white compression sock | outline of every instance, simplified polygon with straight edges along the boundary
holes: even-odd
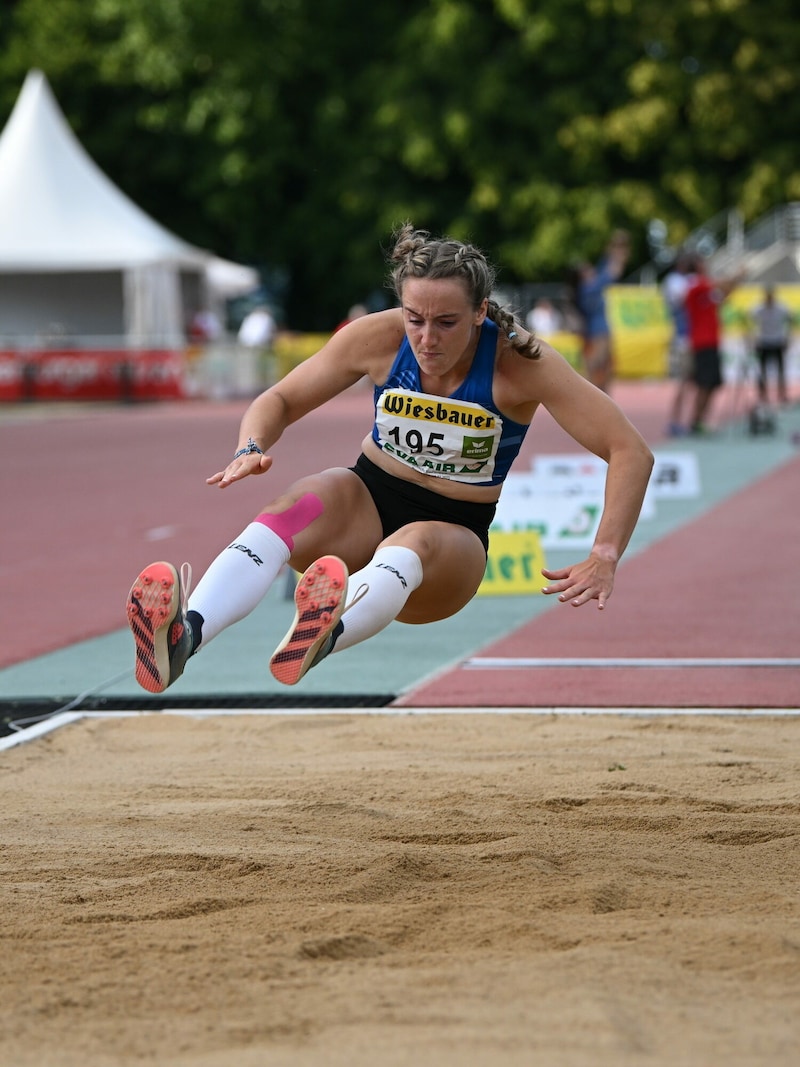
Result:
[[[352,607],[347,608],[341,620],[343,630],[335,641],[333,653],[352,646],[378,633],[397,617],[410,595],[422,583],[423,573],[420,557],[412,550],[401,546],[387,546],[378,550],[366,567],[350,576],[348,584],[348,598],[355,601]],[[359,590],[364,586],[368,587],[366,593],[359,599]]]
[[[252,522],[233,542],[216,557],[190,596],[187,608],[203,617],[202,648],[225,628],[242,619],[254,609],[266,594],[289,557],[289,549],[283,539],[261,522]]]

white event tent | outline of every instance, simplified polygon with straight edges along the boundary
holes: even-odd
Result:
[[[95,164],[71,130],[42,71],[31,70],[0,138],[0,348],[34,347],[47,342],[88,348],[106,346],[177,348],[185,343],[186,322],[195,311],[208,308],[220,312],[223,299],[255,290],[259,280],[256,271],[222,259],[189,244],[166,230],[129,199]]]

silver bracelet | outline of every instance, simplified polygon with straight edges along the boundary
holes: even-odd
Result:
[[[262,450],[250,436],[246,446],[236,451],[233,457],[234,460],[244,455],[247,455],[255,453],[260,455],[264,454]]]

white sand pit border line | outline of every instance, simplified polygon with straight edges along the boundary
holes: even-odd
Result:
[[[299,716],[309,717],[324,715],[350,717],[354,716],[499,715],[542,716],[595,716],[656,718],[702,716],[756,718],[800,717],[800,708],[729,708],[693,707],[666,708],[660,707],[455,707],[386,707],[377,708],[327,708],[323,707],[231,709],[224,708],[186,709],[155,708],[147,711],[73,711],[55,714],[40,722],[0,738],[0,751],[43,737],[62,727],[87,719],[114,719],[160,715],[168,715],[194,719],[217,717],[262,716],[276,717]]]

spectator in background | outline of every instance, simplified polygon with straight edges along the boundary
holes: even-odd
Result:
[[[535,304],[528,314],[526,321],[527,328],[538,337],[547,337],[559,331],[562,327],[562,318],[549,299],[541,298]]]
[[[242,395],[252,395],[272,380],[275,373],[273,345],[277,334],[277,323],[270,309],[266,305],[262,304],[253,308],[244,318],[238,331],[237,338],[239,345],[246,351],[240,352],[240,358],[235,361],[236,393]]]
[[[189,322],[188,336],[191,341],[198,343],[209,342],[217,340],[222,336],[223,331],[221,322],[213,310],[207,308],[196,311]]]
[[[699,256],[695,263],[695,273],[686,293],[685,302],[692,360],[692,378],[695,388],[695,396],[689,431],[695,435],[707,432],[706,419],[713,394],[723,382],[720,350],[721,328],[720,308],[726,297],[739,283],[744,275],[743,270],[725,279],[712,279],[708,275],[706,262]]]
[[[277,325],[272,314],[266,305],[259,305],[249,312],[245,317],[239,329],[237,337],[239,343],[248,348],[260,348],[267,349],[272,346],[277,332]]]
[[[692,362],[685,300],[688,289],[693,279],[694,258],[685,252],[677,256],[672,268],[665,276],[662,283],[663,296],[673,324],[673,332],[670,348],[670,373],[678,381],[670,413],[667,431],[670,436],[682,436],[686,431],[683,420],[683,411],[686,399],[690,394],[692,382]]]
[[[765,404],[768,399],[768,369],[771,364],[775,366],[777,399],[780,404],[788,403],[784,362],[790,334],[792,317],[789,308],[776,299],[774,286],[769,285],[765,288],[763,300],[752,312],[752,317],[755,328],[754,335],[754,347],[759,367],[758,387],[760,400]]]
[[[603,256],[595,266],[585,262],[580,266],[576,295],[577,306],[584,319],[584,362],[588,379],[604,392],[608,392],[614,373],[612,345],[606,311],[606,289],[621,277],[630,255],[630,236],[625,230],[618,230],[613,233]]]
[[[358,303],[350,307],[345,318],[336,326],[334,332],[337,332],[349,323],[354,320],[362,317],[369,313],[367,308],[364,304]]]
[[[584,337],[585,333],[585,321],[577,303],[577,292],[580,281],[582,264],[573,264],[568,270],[560,302],[561,315],[563,320],[563,327],[564,331]]]

